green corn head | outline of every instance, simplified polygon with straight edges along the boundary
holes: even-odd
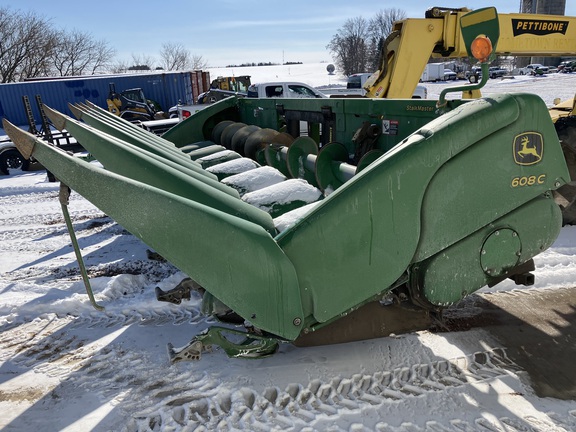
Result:
[[[160,138],[92,106],[74,107],[80,122],[48,109],[48,115],[57,126],[67,129],[104,167],[68,155],[5,122],[5,128],[24,154],[33,155],[62,182],[78,192],[204,287],[208,312],[230,310],[270,337],[292,342],[372,302],[392,297],[426,311],[436,311],[453,304],[485,285],[492,285],[508,277],[523,277],[531,259],[554,242],[561,228],[561,214],[550,193],[569,179],[561,148],[545,104],[533,94],[499,96],[467,102],[453,101],[448,112],[438,115],[432,101],[337,99],[311,100],[255,100],[230,98],[211,106],[177,125]]]
[[[445,101],[443,92],[439,111],[435,101],[364,99],[225,99],[200,111],[158,137],[90,104],[71,107],[77,121],[50,109],[46,113],[58,128],[68,130],[101,163],[102,167],[67,154],[4,121],[4,127],[24,156],[33,156],[66,185],[75,190],[179,268],[204,289],[204,311],[242,322],[252,331],[238,344],[228,339],[238,337],[238,330],[216,327],[193,339],[187,347],[169,350],[172,361],[198,358],[207,345],[218,344],[231,356],[262,357],[275,351],[278,341],[292,341],[302,345],[346,341],[424,327],[431,316],[487,285],[492,286],[509,277],[524,285],[532,283],[533,258],[556,240],[562,224],[562,214],[551,193],[571,180],[554,126],[543,100],[531,94],[502,95],[471,101]],[[491,7],[466,15],[466,42],[484,28],[496,44],[498,35],[496,10]],[[183,284],[170,293],[159,291],[159,297],[177,302],[186,297]]]

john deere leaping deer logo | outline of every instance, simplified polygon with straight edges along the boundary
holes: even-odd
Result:
[[[515,137],[514,144],[514,159],[517,165],[533,165],[538,163],[542,160],[543,154],[543,142],[542,135],[536,132],[525,132]]]

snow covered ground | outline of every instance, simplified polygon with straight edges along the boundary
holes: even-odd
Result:
[[[286,344],[271,358],[255,360],[231,360],[220,350],[204,355],[199,362],[169,364],[165,343],[180,346],[214,322],[200,314],[200,299],[195,297],[179,305],[157,302],[153,288],[171,289],[185,276],[170,264],[147,254],[147,247],[76,193],[71,195],[70,210],[98,303],[106,308],[102,313],[92,308],[83,287],[58,200],[58,184],[48,183],[44,172],[16,172],[0,178],[0,429],[4,431],[229,431],[435,431],[576,431],[576,402],[537,396],[527,372],[510,358],[506,346],[485,329],[439,333],[423,332],[332,346],[301,348]],[[576,277],[576,227],[565,227],[553,247],[536,258],[536,285],[520,292],[512,282],[504,282],[487,292],[509,291],[512,300],[526,290],[531,293],[573,288]],[[491,80],[484,93],[503,91],[528,91],[538,93],[549,105],[555,97],[568,98],[576,92],[576,75],[551,75],[546,77]],[[289,76],[273,70],[279,79],[303,81],[318,86],[331,84],[324,65],[319,64],[315,73],[291,65]],[[440,93],[445,84],[428,84],[430,98]],[[268,67],[262,68],[262,80],[277,79],[267,75]],[[236,76],[246,72],[235,69]]]

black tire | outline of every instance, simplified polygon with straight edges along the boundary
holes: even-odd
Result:
[[[16,149],[10,149],[3,151],[0,155],[0,171],[4,173],[8,174],[10,170],[18,170],[27,171],[29,167],[29,161],[24,158]]]

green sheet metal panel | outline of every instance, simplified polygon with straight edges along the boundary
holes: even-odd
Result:
[[[478,143],[463,153],[456,155],[439,169],[428,187],[422,209],[422,232],[418,250],[412,261],[417,262],[431,256],[480,228],[547,191],[552,190],[570,179],[557,135],[545,104],[538,96],[530,94],[518,94],[485,99],[465,106],[442,119],[443,127],[452,129],[455,133],[443,146],[448,149],[461,145],[456,141],[472,142],[477,139]],[[533,141],[528,147],[539,153],[537,164],[533,155],[518,156],[518,152],[522,152],[522,142]],[[464,121],[458,114],[470,111],[468,119]],[[425,127],[431,129],[437,126],[434,122]],[[484,105],[488,108],[480,110]]]
[[[303,111],[317,115],[332,113],[334,129],[330,140],[344,144],[350,154],[354,154],[354,144],[352,140],[356,132],[366,122],[377,124],[383,132],[373,147],[387,151],[407,136],[441,114],[436,108],[436,100],[404,99],[394,100],[358,98],[344,99],[259,99],[230,97],[194,114],[165,133],[162,137],[172,142],[179,147],[198,141],[211,139],[212,130],[221,120],[233,120],[265,128],[278,129],[286,125],[281,113],[288,111]],[[448,108],[454,108],[467,101],[460,100],[449,101]]]
[[[139,238],[196,281],[226,305],[232,305],[236,312],[252,322],[255,326],[285,339],[292,340],[298,336],[302,327],[303,315],[297,277],[292,264],[267,231],[255,224],[154,187],[108,171],[62,152],[28,134],[28,139],[35,143],[33,155],[62,181],[87,199],[134,235]]]
[[[533,95],[512,96],[506,95],[483,100],[472,101],[432,122],[384,155],[337,190],[311,211],[309,215],[280,235],[277,240],[295,266],[299,277],[305,311],[310,310],[318,321],[322,322],[348,310],[389,288],[407,268],[410,262],[418,261],[467,236],[501,216],[500,205],[509,211],[536,197],[545,189],[552,189],[569,176],[562,156],[551,165],[546,182],[531,189],[514,190],[510,187],[513,175],[525,175],[525,168],[511,169],[507,164],[495,178],[506,177],[505,181],[492,180],[483,184],[472,174],[479,159],[496,169],[504,156],[485,145],[502,141],[497,134],[504,127],[502,140],[507,143],[506,157],[512,157],[511,143],[527,124],[538,128],[550,140],[554,135],[550,133],[551,120],[541,112],[541,100]],[[434,177],[445,165],[449,166],[454,157],[455,174],[463,176],[467,188],[482,188],[485,199],[480,200],[468,195],[464,204],[450,196],[454,187],[449,187],[451,176],[446,176],[445,188],[433,187],[434,199],[428,195]],[[522,114],[524,119],[519,131],[509,126]],[[561,149],[557,142],[549,158]],[[491,204],[490,196],[497,200],[496,212]],[[443,220],[444,215],[453,215],[447,221]],[[487,215],[478,218],[474,214]]]
[[[527,261],[552,245],[559,233],[561,226],[561,210],[551,197],[540,196],[458,242],[444,249],[432,257],[414,265],[411,269],[411,282],[414,292],[432,305],[444,307],[452,305],[498,278],[514,267]]]

